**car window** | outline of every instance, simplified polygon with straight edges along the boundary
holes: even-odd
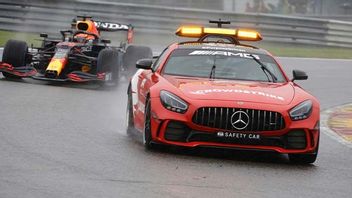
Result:
[[[168,47],[164,49],[159,56],[155,61],[152,66],[152,69],[153,71],[157,70],[160,65],[160,64],[164,59],[168,53],[165,52],[168,50]]]
[[[243,52],[212,51],[210,50],[185,49],[176,49],[169,58],[163,70],[164,74],[175,75],[199,77],[209,77],[214,64],[215,66],[215,74],[212,75],[216,79],[232,79],[258,81],[272,81],[271,75],[266,72],[264,72],[260,65],[254,60],[252,56],[256,57],[261,62],[276,76],[278,82],[285,82],[285,79],[280,69],[272,57],[262,54],[251,54]]]

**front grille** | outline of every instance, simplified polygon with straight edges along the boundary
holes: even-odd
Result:
[[[202,107],[197,110],[194,114],[192,119],[195,124],[207,127],[221,129],[225,130],[246,131],[271,131],[280,130],[285,128],[285,123],[283,117],[280,113],[272,111],[259,110],[251,109],[235,108],[215,107]],[[246,113],[249,119],[248,124],[245,128],[241,129],[236,129],[231,123],[232,115],[238,111],[242,111]]]

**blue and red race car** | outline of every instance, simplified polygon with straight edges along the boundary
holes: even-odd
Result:
[[[95,81],[113,84],[116,85],[121,73],[131,70],[136,71],[131,68],[131,63],[140,58],[152,58],[152,52],[150,47],[130,45],[133,38],[133,26],[124,24],[94,21],[90,16],[79,16],[72,22],[72,28],[64,31],[60,31],[62,37],[59,39],[48,38],[48,34],[41,34],[42,39],[42,43],[41,47],[33,48],[29,50],[26,42],[15,40],[9,40],[4,47],[2,62],[0,62],[0,70],[5,78],[9,78],[16,79],[28,77],[40,80],[59,81],[69,81],[80,82]],[[126,40],[121,42],[120,46],[110,46],[110,40],[101,37],[101,31],[106,31],[115,32],[120,31],[127,32]]]

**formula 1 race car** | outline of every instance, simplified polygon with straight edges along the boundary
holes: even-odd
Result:
[[[128,100],[126,117],[127,129],[128,133],[140,132],[143,136],[143,142],[146,148],[150,149],[155,144],[164,144],[188,147],[195,147],[202,146],[209,147],[247,149],[266,151],[273,151],[284,154],[288,154],[290,161],[297,163],[314,163],[318,154],[320,130],[319,124],[320,116],[320,106],[318,100],[296,84],[294,80],[305,80],[309,77],[302,71],[293,70],[293,79],[289,79],[273,56],[265,50],[253,46],[241,44],[240,41],[258,41],[263,39],[257,31],[240,29],[226,29],[221,27],[224,21],[211,21],[218,24],[218,28],[212,28],[197,26],[182,26],[176,31],[177,36],[197,38],[199,40],[171,44],[164,50],[156,61],[149,59],[140,59],[136,65],[139,69],[131,79],[128,89]]]
[[[0,70],[5,78],[13,78],[17,79],[27,77],[29,77],[40,80],[81,82],[94,81],[106,82],[116,85],[121,71],[128,71],[135,67],[136,60],[143,58],[152,58],[152,52],[149,47],[129,45],[132,41],[133,37],[133,27],[130,25],[93,21],[91,17],[85,16],[78,16],[73,22],[71,30],[60,31],[62,39],[50,39],[47,34],[39,34],[43,38],[41,47],[35,48],[29,50],[26,42],[14,40],[9,40],[4,47],[2,62],[0,64]],[[100,35],[101,31],[123,31],[127,32],[127,39],[117,47],[110,46],[111,41],[106,39],[102,39]]]

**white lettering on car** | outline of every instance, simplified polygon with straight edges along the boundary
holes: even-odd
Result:
[[[244,90],[240,89],[206,89],[202,90],[192,91],[189,93],[196,95],[204,95],[210,93],[239,93],[255,95],[262,96],[278,100],[285,101],[284,97],[275,95],[268,93],[261,92],[257,91]]]
[[[253,59],[253,57],[259,60],[260,58],[259,56],[255,54],[243,53],[241,52],[237,53],[225,51],[220,51],[202,50],[196,50],[188,54],[191,55],[212,55],[214,56],[218,55],[223,56],[227,56],[232,57],[230,56],[235,56],[243,58]]]
[[[259,140],[261,139],[259,134],[254,134],[248,133],[250,134],[241,133],[227,132],[219,131],[218,133],[217,131],[217,136],[223,138],[241,139],[248,139]]]
[[[127,30],[129,29],[128,25],[115,23],[103,22],[97,21],[95,22],[94,22],[96,27],[99,29],[110,30],[116,30],[114,31],[119,30]]]
[[[225,47],[221,47],[209,46],[205,46],[201,48],[203,49],[218,50],[231,51],[246,52],[246,50],[242,49],[235,48]]]

